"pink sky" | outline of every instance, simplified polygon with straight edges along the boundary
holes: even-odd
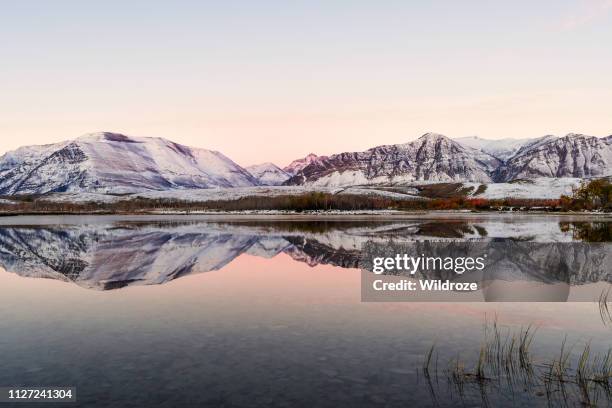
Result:
[[[587,0],[491,2],[484,1],[366,2],[272,1],[226,3],[183,1],[179,4],[140,2],[95,4],[65,0],[46,3],[13,2],[3,8],[0,27],[2,66],[0,70],[0,153],[27,144],[51,143],[98,131],[114,131],[136,136],[161,136],[186,145],[219,150],[243,166],[269,161],[282,165],[310,153],[325,154],[366,149],[377,145],[407,142],[431,131],[454,137],[477,135],[487,138],[528,137],[575,132],[601,136],[612,134],[612,58],[609,41],[612,36],[612,3],[608,0]]]

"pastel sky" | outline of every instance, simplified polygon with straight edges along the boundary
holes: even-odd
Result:
[[[243,166],[271,160],[281,166],[308,153],[325,154],[369,148],[376,145],[407,142],[430,130],[453,137],[476,135],[489,138],[526,137],[577,132],[601,136],[612,134],[612,0],[416,1],[307,0],[285,1],[117,1],[3,0],[0,15],[0,153],[27,144],[49,143],[73,138],[85,133],[106,130],[141,136],[162,136],[184,144],[220,150]]]

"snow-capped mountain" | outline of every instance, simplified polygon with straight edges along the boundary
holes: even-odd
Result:
[[[549,136],[537,140],[522,147],[504,164],[495,171],[494,180],[499,181],[508,181],[517,179],[542,177],[557,178],[571,177],[584,178],[605,176],[612,175],[612,140],[608,138],[600,138],[578,134],[568,134],[566,137],[558,138]]]
[[[319,156],[311,153],[303,158],[295,160],[285,167],[282,170],[291,175],[295,175],[296,174],[307,166],[319,159]],[[325,157],[320,157],[323,158]]]
[[[600,138],[578,134],[570,134],[564,137],[548,136],[530,139],[506,139],[495,141],[476,137],[453,139],[434,133],[428,133],[414,141],[403,144],[378,146],[363,152],[349,152],[325,156],[309,155],[293,162],[283,169],[269,163],[243,168],[219,152],[185,146],[161,138],[129,137],[121,134],[104,132],[85,135],[77,139],[49,145],[21,147],[0,157],[0,195],[60,193],[104,193],[117,194],[167,192],[178,190],[288,185],[318,188],[331,188],[370,185],[401,185],[425,182],[501,183],[521,179],[571,179],[574,184],[578,179],[612,175],[612,136]]]
[[[287,173],[274,164],[268,162],[261,164],[245,167],[245,169],[256,179],[260,185],[265,185],[269,186],[276,185],[281,185],[292,176]]]
[[[476,136],[466,137],[454,138],[453,140],[465,146],[479,150],[489,154],[503,161],[507,160],[511,157],[523,146],[534,140],[535,139],[515,139],[509,138],[493,140],[491,139],[486,139]]]
[[[604,138],[574,134],[560,137],[549,135],[537,138],[490,140],[475,137],[451,139],[438,134],[429,133],[410,143],[375,147],[364,152],[344,153],[323,157],[315,157],[284,184],[328,187],[360,185],[397,184],[425,181],[438,182],[442,181],[492,183],[508,182],[517,179],[553,178],[574,179],[612,175],[612,136]]]
[[[73,140],[50,145],[23,147],[0,157],[0,194],[40,194],[50,192],[91,192],[124,193],[152,190],[223,187],[241,187],[258,185],[258,181],[247,171],[219,152],[185,146],[162,138],[130,137],[115,133],[102,132],[89,134]]]
[[[509,159],[515,156],[519,156],[528,151],[536,148],[547,143],[554,141],[558,139],[558,137],[553,135],[546,135],[538,138],[528,139]]]
[[[463,181],[492,182],[492,172],[503,162],[489,154],[473,148],[464,146],[442,135],[431,133],[427,133],[415,141],[404,144],[378,146],[363,152],[352,152],[317,158],[289,179],[286,184],[324,186],[345,186],[365,184],[405,183],[417,181]]]

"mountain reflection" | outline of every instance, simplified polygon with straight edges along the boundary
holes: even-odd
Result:
[[[221,269],[242,254],[268,258],[283,254],[312,266],[327,264],[345,268],[359,268],[365,248],[371,244],[391,251],[404,245],[422,245],[429,242],[454,242],[479,243],[486,250],[488,243],[511,242],[543,242],[528,254],[513,246],[518,270],[544,282],[549,278],[542,271],[553,266],[562,280],[571,284],[612,280],[607,269],[612,260],[608,246],[592,254],[565,251],[558,245],[577,241],[610,242],[610,223],[563,223],[541,220],[517,223],[504,220],[487,219],[479,221],[453,220],[435,220],[384,222],[311,221],[243,222],[113,222],[106,224],[89,224],[26,226],[0,226],[0,267],[21,276],[57,279],[72,282],[87,288],[106,290],[132,285],[152,285],[161,284],[185,275]],[[505,261],[497,249],[493,254],[497,262]]]

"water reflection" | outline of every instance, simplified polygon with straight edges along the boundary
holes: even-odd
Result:
[[[414,292],[393,292],[393,299],[389,299],[389,293],[376,291],[371,287],[376,279],[397,283],[407,280],[434,280],[473,284],[484,291],[485,299],[491,301],[564,301],[568,299],[570,286],[602,283],[601,287],[593,286],[573,294],[572,301],[596,301],[607,283],[612,284],[612,274],[610,268],[612,261],[612,244],[604,242],[536,242],[504,238],[493,239],[464,241],[431,241],[372,243],[368,242],[362,250],[360,267],[367,273],[361,276],[364,281],[364,299],[372,301],[392,300],[397,301],[415,301]],[[430,297],[418,299],[432,301],[473,301],[481,299],[463,295],[458,289],[440,292],[429,293]],[[381,268],[381,260],[397,258],[397,254],[406,254],[410,257],[416,257],[421,263],[418,270],[414,270],[410,263],[402,262],[397,266]],[[378,260],[378,275],[369,272],[375,271],[374,260]],[[482,267],[476,268],[475,259],[480,260]],[[451,266],[456,260],[461,268]],[[466,260],[471,260],[471,267],[467,267]]]
[[[501,255],[512,252],[516,265],[512,268],[505,268],[506,274],[499,280],[532,279],[547,283],[559,280],[574,285],[592,282],[612,282],[607,265],[612,264],[612,258],[608,246],[568,247],[568,243],[584,241],[591,242],[610,242],[611,222],[560,222],[544,218],[518,222],[490,219],[480,220],[458,219],[360,222],[332,221],[309,222],[287,221],[210,222],[206,221],[178,222],[164,222],[110,221],[106,223],[76,223],[68,225],[17,225],[0,227],[0,267],[22,276],[57,279],[72,282],[87,288],[106,290],[133,285],[150,285],[161,284],[185,275],[222,269],[243,253],[265,258],[286,254],[296,261],[313,266],[324,264],[347,268],[359,268],[366,248],[375,247],[398,253],[408,246],[416,247],[416,252],[441,250],[460,241],[491,253],[493,261],[501,263],[508,260]],[[523,274],[517,278],[512,271],[519,271]],[[451,273],[447,279],[459,278]],[[431,242],[439,244],[431,250]],[[530,246],[521,246],[526,241]]]
[[[608,242],[612,241],[612,222],[561,222],[560,225],[561,230],[567,232],[571,232],[574,239],[587,242]]]
[[[70,384],[78,388],[78,407],[209,406],[306,406],[329,407],[384,406],[483,406],[502,407],[560,405],[573,406],[585,399],[568,383],[563,395],[552,386],[553,404],[545,394],[549,388],[513,383],[511,378],[488,371],[486,383],[474,376],[480,359],[484,320],[499,315],[501,346],[510,347],[504,336],[531,325],[538,330],[531,349],[535,363],[558,361],[562,342],[573,346],[569,364],[576,367],[587,344],[593,357],[606,356],[610,345],[610,327],[602,325],[597,305],[584,303],[438,303],[369,303],[359,301],[359,271],[351,268],[362,266],[363,251],[371,245],[393,248],[406,245],[516,246],[531,245],[540,249],[522,258],[529,274],[540,257],[554,263],[567,252],[560,249],[581,241],[580,224],[560,224],[556,218],[408,220],[392,222],[221,222],[140,222],[103,218],[41,220],[21,218],[1,219],[0,234],[0,266],[15,273],[0,272],[0,348],[3,353],[0,384],[20,386]],[[576,276],[559,272],[545,282],[563,279],[573,283],[572,292],[595,280],[608,279],[604,269],[591,268]],[[436,347],[431,366],[432,398],[421,368],[433,343]],[[148,284],[153,286],[108,291],[82,290],[74,284],[98,290]],[[72,284],[40,279],[21,279],[14,274],[61,279]],[[220,271],[182,279],[177,277],[214,270]],[[497,287],[490,286],[486,295],[499,296]],[[448,384],[446,372],[460,381]],[[610,401],[601,396],[600,405]]]

